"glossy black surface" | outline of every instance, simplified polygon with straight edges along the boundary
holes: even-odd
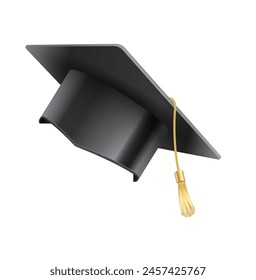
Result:
[[[167,96],[156,84],[128,52],[121,46],[115,45],[31,45],[26,48],[62,86],[58,91],[41,118],[39,122],[50,122],[63,132],[75,145],[104,157],[132,171],[137,180],[158,147],[168,149],[173,149],[172,132],[172,118],[173,108]],[[182,152],[214,158],[221,158],[217,152],[191,123],[178,108],[177,121],[177,134],[178,150]]]
[[[168,131],[166,127],[139,105],[116,90],[82,73],[75,70],[70,70],[54,97],[40,119],[40,123],[45,123],[50,122],[60,130],[77,146],[101,156],[125,168],[134,174],[134,181],[137,181],[162,141]]]

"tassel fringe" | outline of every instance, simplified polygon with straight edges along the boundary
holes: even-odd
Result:
[[[181,215],[186,216],[184,217],[189,217],[195,213],[195,209],[190,197],[185,181],[185,179],[183,171],[180,170],[180,171],[175,172],[175,175],[178,186],[179,204],[180,202]]]

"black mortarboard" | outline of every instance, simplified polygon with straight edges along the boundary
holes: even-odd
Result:
[[[39,120],[40,123],[51,123],[70,139],[74,145],[103,157],[119,165],[133,173],[134,182],[138,180],[147,165],[158,148],[173,150],[173,119],[174,113],[172,100],[165,94],[128,52],[125,48],[119,45],[27,45],[27,49],[60,84],[60,87]],[[177,111],[177,135],[178,151],[218,159],[220,155],[199,132],[178,108]]]

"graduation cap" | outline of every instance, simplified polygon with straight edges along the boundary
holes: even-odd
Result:
[[[123,46],[117,45],[27,45],[27,49],[52,76],[59,82],[60,86],[53,98],[39,120],[40,123],[51,123],[58,129],[75,145],[111,161],[133,173],[133,180],[137,181],[158,148],[174,150],[177,167],[175,175],[178,186],[181,211],[184,216],[191,216],[195,211],[186,188],[184,174],[179,167],[177,151],[185,153],[220,159],[219,154],[176,106],[174,99],[168,97],[129,53]]]

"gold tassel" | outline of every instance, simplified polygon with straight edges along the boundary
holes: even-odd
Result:
[[[186,187],[184,172],[180,169],[178,159],[177,147],[176,132],[176,114],[177,108],[175,100],[173,98],[169,98],[173,104],[174,109],[173,110],[173,143],[175,158],[177,169],[178,170],[174,173],[175,175],[176,181],[178,185],[178,191],[181,214],[186,217],[189,217],[194,214],[195,210],[187,189],[187,185]]]
[[[176,171],[175,174],[176,181],[178,185],[178,191],[181,214],[186,217],[189,217],[194,214],[195,210],[193,204],[189,195],[185,181],[184,172],[180,170],[178,171]]]

